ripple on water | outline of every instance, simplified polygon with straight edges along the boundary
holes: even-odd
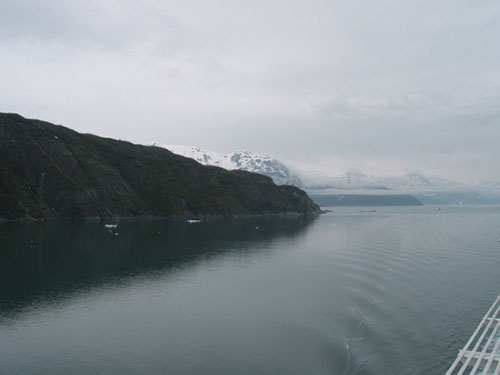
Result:
[[[92,225],[69,224],[65,236],[43,225],[20,229],[18,236],[9,228],[10,253],[0,248],[0,277],[14,287],[0,290],[6,304],[0,304],[0,363],[11,373],[35,373],[36,369],[56,375],[93,373],[107,375],[126,373],[239,374],[296,374],[377,375],[400,374],[432,375],[443,374],[498,292],[500,259],[498,243],[500,215],[491,213],[483,221],[479,215],[419,212],[409,215],[392,208],[395,212],[345,216],[324,215],[314,222],[266,219],[203,223],[195,227],[178,223],[135,224],[120,232],[119,240],[101,237]],[[25,252],[22,259],[14,256],[26,232],[37,239],[37,251]]]

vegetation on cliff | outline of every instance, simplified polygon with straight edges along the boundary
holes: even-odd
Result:
[[[269,177],[242,171],[228,171],[223,168],[204,166],[191,159],[176,155],[163,148],[138,145],[127,142],[79,133],[64,127],[37,120],[26,119],[18,114],[0,114],[0,218],[10,219],[25,218],[71,218],[145,216],[244,214],[290,213],[312,214],[319,213],[321,209],[301,190],[292,186],[276,186]]]

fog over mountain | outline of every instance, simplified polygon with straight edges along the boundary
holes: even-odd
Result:
[[[240,150],[226,154],[203,149],[197,146],[187,146],[155,144],[180,155],[192,158],[205,165],[212,165],[231,170],[240,169],[262,174],[271,177],[278,184],[288,184],[297,186],[318,194],[407,194],[417,195],[424,203],[435,204],[452,204],[469,203],[473,204],[490,203],[500,203],[500,182],[489,181],[472,184],[466,184],[452,180],[442,176],[429,176],[415,171],[398,176],[379,176],[366,173],[358,169],[350,169],[338,174],[333,173],[302,170],[292,164],[283,162],[266,155],[261,155],[248,151]]]
[[[353,167],[378,176],[400,176],[414,170],[428,176],[445,176],[460,182],[496,180],[499,173],[497,162],[500,158],[500,69],[500,1],[423,0],[414,2],[383,0],[372,2],[356,0],[310,1],[290,0],[238,2],[217,0],[203,1],[146,0],[142,1],[58,0],[0,1],[0,110],[68,125],[78,131],[143,143],[153,140],[167,144],[197,144],[226,154],[241,149],[274,156],[304,170],[315,170],[338,176]]]

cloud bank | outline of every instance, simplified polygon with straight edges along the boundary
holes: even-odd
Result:
[[[461,180],[498,179],[500,154],[500,72],[500,3],[493,1],[431,1],[407,2],[384,0],[376,2],[354,1],[140,1],[61,1],[7,0],[0,3],[0,111],[13,112],[66,125],[77,130],[139,142],[155,141],[172,144],[193,144],[224,152],[240,148],[271,155],[308,169],[332,171],[359,167],[374,174],[395,174],[415,170]]]

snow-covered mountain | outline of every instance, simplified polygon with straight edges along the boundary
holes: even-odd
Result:
[[[194,146],[172,145],[155,144],[155,146],[166,148],[172,152],[180,155],[194,159],[202,164],[216,166],[230,170],[239,169],[261,174],[271,177],[276,184],[283,185],[283,184],[301,186],[302,184],[301,180],[296,176],[281,162],[268,156],[260,155],[248,151],[238,150],[232,153],[224,154],[207,150]]]
[[[326,194],[333,193],[338,194],[348,192],[358,194],[416,194],[424,203],[435,204],[455,204],[460,203],[469,204],[492,203],[500,204],[500,182],[492,181],[485,183],[462,184],[439,176],[430,176],[415,172],[407,173],[401,176],[377,176],[366,173],[358,169],[350,169],[342,173],[331,173],[320,171],[302,170],[292,167],[293,171],[279,160],[247,151],[240,150],[225,154],[207,150],[193,146],[187,146],[155,144],[157,146],[166,148],[177,154],[194,159],[203,164],[221,167],[229,170],[240,169],[269,176],[278,184],[286,184],[298,186],[312,193]]]

